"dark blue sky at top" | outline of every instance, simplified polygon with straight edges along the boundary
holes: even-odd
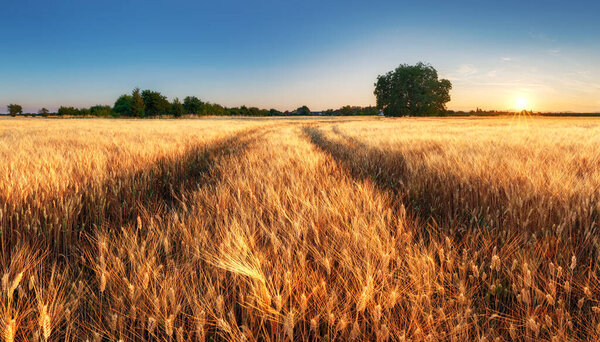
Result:
[[[458,107],[476,106],[467,90],[488,87],[490,92],[509,93],[511,86],[542,104],[545,98],[564,91],[557,83],[571,82],[583,92],[566,94],[571,101],[586,102],[586,109],[600,108],[600,102],[594,102],[593,91],[600,91],[598,84],[600,53],[600,1],[361,1],[55,1],[2,1],[0,8],[0,112],[11,102],[18,102],[31,112],[42,106],[53,108],[61,104],[81,106],[99,103],[112,104],[117,96],[137,86],[159,90],[170,97],[192,95],[231,106],[245,104],[269,108],[290,109],[305,103],[317,110],[348,104],[366,105],[374,103],[372,88],[376,76],[403,63],[413,63],[420,60],[432,63],[444,77],[450,78],[454,84],[453,104]],[[490,105],[502,100],[490,95]],[[568,106],[568,101],[554,106]]]

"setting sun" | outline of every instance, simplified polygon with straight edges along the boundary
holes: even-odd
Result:
[[[520,97],[516,99],[515,103],[517,107],[518,110],[525,110],[528,105],[528,100],[522,97]]]

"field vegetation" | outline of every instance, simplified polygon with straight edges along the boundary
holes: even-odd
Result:
[[[369,340],[386,341],[508,341],[512,340],[583,341],[600,339],[599,225],[600,221],[600,121],[589,118],[371,118],[146,120],[40,120],[12,119],[0,120],[0,325],[2,341],[122,340],[197,341]]]

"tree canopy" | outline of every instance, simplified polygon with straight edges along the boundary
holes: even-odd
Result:
[[[155,116],[169,113],[171,104],[164,95],[157,91],[145,90],[141,92],[141,97],[143,101],[144,109],[146,116]]]
[[[89,107],[78,108],[71,106],[61,106],[56,114],[60,116],[89,116],[104,117],[115,116],[144,118],[165,115],[171,115],[175,117],[180,117],[186,114],[201,115],[199,116],[210,115],[219,116],[223,115],[242,116],[268,116],[291,115],[376,115],[379,111],[377,107],[371,106],[364,107],[358,106],[344,106],[338,109],[330,109],[319,112],[313,112],[305,105],[293,110],[282,111],[275,109],[268,110],[255,107],[249,107],[244,105],[237,107],[226,107],[215,103],[205,102],[194,96],[186,96],[182,101],[176,97],[170,101],[160,92],[152,90],[142,90],[135,88],[130,93],[119,96],[112,107],[105,105],[96,105]],[[37,112],[43,116],[52,115],[45,108]],[[9,112],[13,113],[10,108],[17,105],[9,105]]]
[[[22,110],[22,106],[17,104],[9,104],[7,107],[7,109],[10,115],[12,116],[21,115],[23,111]]]
[[[77,108],[70,106],[62,106],[58,108],[57,114],[60,116],[75,116],[80,114],[80,112]]]
[[[102,105],[97,105],[90,107],[90,114],[95,116],[106,117],[110,116],[112,115],[112,111],[110,106]]]
[[[179,117],[185,114],[185,109],[183,105],[180,101],[179,98],[175,98],[172,103],[171,106],[171,114],[175,117]]]
[[[49,110],[48,109],[44,107],[45,108],[41,108],[38,112],[38,114],[44,117],[48,116],[49,112]]]
[[[310,109],[305,105],[296,109],[295,112],[296,115],[310,115],[311,113]]]
[[[420,62],[415,65],[402,64],[398,68],[383,75],[379,75],[375,84],[375,94],[378,108],[382,109],[386,116],[402,116],[406,115],[423,116],[427,116],[444,114],[446,109],[445,105],[450,99],[449,92],[452,86],[449,80],[445,79],[438,79],[437,70],[430,65]]]
[[[120,116],[135,117],[133,116],[141,117],[145,117],[145,104],[140,92],[140,88],[135,88],[130,95],[126,94],[121,95],[116,101],[113,107],[113,112]]]
[[[183,105],[185,109],[187,114],[201,114],[203,107],[204,103],[199,99],[195,96],[187,96],[184,100]]]
[[[322,114],[326,116],[344,116],[365,115],[378,115],[379,111],[377,107],[371,106],[364,107],[356,106],[351,106],[347,105],[335,110],[331,109],[324,110]]]
[[[134,116],[133,113],[133,100],[132,96],[127,94],[122,94],[116,101],[113,108],[113,111],[119,115],[124,116]]]
[[[145,115],[145,103],[140,93],[140,89],[139,88],[135,88],[132,92],[131,99],[132,103],[131,104],[131,112],[133,116],[142,117],[146,116]]]

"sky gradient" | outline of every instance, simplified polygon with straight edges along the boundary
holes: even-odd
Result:
[[[204,100],[230,106],[244,105],[285,110],[307,105],[314,111],[346,105],[374,105],[373,84],[378,76],[404,63],[426,62],[433,65],[441,76],[452,81],[450,109],[514,109],[516,98],[525,98],[533,111],[600,112],[600,2],[596,1],[375,1],[190,1],[66,0],[46,1],[2,1],[0,8],[0,112],[5,112],[8,103],[20,103],[26,112],[37,112],[42,106],[54,110],[62,104],[77,107],[113,103],[119,95],[137,87],[157,90],[171,98],[194,95]]]

